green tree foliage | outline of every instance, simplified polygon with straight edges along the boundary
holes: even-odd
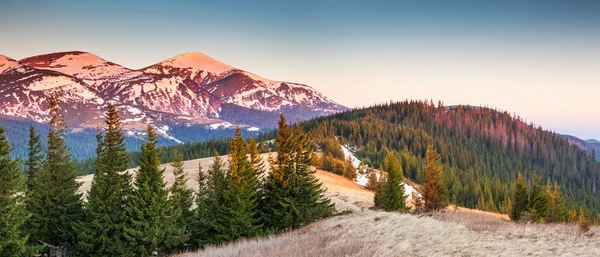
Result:
[[[565,219],[567,215],[567,212],[565,204],[565,200],[560,190],[560,186],[555,182],[552,187],[549,183],[546,187],[546,195],[548,196],[549,208],[548,215],[546,221],[552,223],[561,223],[565,222]]]
[[[375,207],[388,211],[401,211],[406,210],[406,198],[404,188],[404,179],[401,165],[399,159],[393,154],[388,154],[385,159],[384,164],[383,171],[388,173],[385,179],[382,183],[378,183],[377,186],[382,188],[380,190],[376,190],[376,194],[374,198]]]
[[[77,239],[72,225],[81,220],[83,213],[81,195],[78,191],[80,185],[76,180],[76,166],[68,151],[64,141],[66,125],[62,116],[56,98],[51,97],[48,104],[51,117],[49,125],[48,140],[46,152],[46,158],[40,170],[32,175],[34,191],[31,192],[28,207],[32,215],[30,220],[31,236],[32,241],[36,243],[41,242],[66,249],[72,249]]]
[[[333,213],[333,205],[328,198],[324,196],[326,190],[322,186],[322,184],[315,175],[316,170],[311,167],[313,152],[309,138],[299,123],[296,127],[294,155],[295,155],[293,166],[295,168],[292,181],[292,195],[295,207],[299,212],[299,216],[297,216],[293,227],[306,224],[314,221],[322,217],[328,216]],[[356,173],[353,168],[354,175]]]
[[[263,222],[268,230],[274,232],[295,228],[303,224],[332,213],[333,207],[329,200],[324,197],[321,185],[314,175],[315,171],[310,168],[312,152],[309,146],[308,139],[299,126],[295,137],[292,129],[288,125],[285,118],[282,114],[278,123],[277,142],[278,153],[276,157],[270,158],[271,170],[267,177],[262,190],[262,199],[261,203]]]
[[[27,177],[27,182],[28,192],[30,193],[34,191],[34,180],[35,176],[39,173],[42,168],[44,160],[43,159],[43,148],[41,142],[40,137],[37,133],[34,126],[30,123],[29,132],[29,137],[27,153],[27,158],[25,162],[25,173]]]
[[[207,176],[199,164],[198,180],[197,178],[198,186],[195,202],[197,207],[193,211],[194,216],[190,227],[191,235],[189,243],[191,247],[202,248],[209,242],[210,218],[210,210],[208,209],[210,206],[209,192],[208,185]],[[221,160],[217,152],[216,154],[215,160]]]
[[[156,148],[157,140],[157,135],[152,125],[148,125],[147,130],[148,137],[146,143],[142,147],[142,155],[140,161],[140,167],[136,174],[134,184],[135,188],[131,197],[125,210],[125,215],[128,219],[125,224],[124,235],[127,241],[129,251],[128,255],[135,256],[147,256],[151,255],[155,252],[161,252],[159,247],[163,246],[168,247],[177,246],[185,241],[185,237],[181,238],[175,236],[184,233],[184,228],[176,227],[176,221],[182,213],[179,211],[175,212],[168,200],[168,192],[165,187],[164,176],[165,169],[160,167],[160,162]],[[179,241],[170,241],[175,239]]]
[[[537,170],[541,180],[556,181],[563,192],[568,208],[583,206],[594,215],[600,210],[600,199],[597,187],[600,182],[600,165],[589,153],[571,145],[567,139],[550,131],[545,130],[508,113],[484,107],[460,106],[447,107],[423,101],[405,101],[377,105],[318,118],[302,123],[314,141],[321,142],[328,137],[336,136],[340,143],[357,146],[356,156],[370,167],[379,167],[389,152],[396,152],[401,156],[404,174],[410,180],[423,185],[425,178],[426,153],[429,144],[433,144],[440,154],[440,162],[444,168],[446,186],[453,204],[475,208],[481,195],[485,197],[485,209],[509,212],[508,204],[511,194],[511,188],[519,171],[525,171],[524,176],[531,177],[533,170]],[[486,186],[491,194],[491,200],[486,195]]]
[[[247,147],[241,134],[239,128],[236,127],[236,133],[231,143],[229,158],[229,166],[226,174],[224,190],[222,197],[222,201],[213,210],[216,216],[211,225],[216,233],[215,238],[215,242],[220,243],[227,242],[242,238],[254,236],[260,234],[262,225],[259,223],[260,219],[257,214],[258,210],[258,202],[256,189],[258,174],[256,174],[248,159],[247,152]]]
[[[209,169],[205,180],[203,175],[199,177],[199,186],[197,198],[196,219],[194,230],[194,238],[199,248],[202,248],[206,245],[212,243],[218,243],[217,238],[218,232],[214,228],[214,221],[218,218],[216,209],[225,201],[224,197],[228,183],[227,178],[223,169],[224,164],[221,158],[218,154],[215,154],[214,160]]]
[[[445,208],[448,204],[448,191],[444,182],[444,176],[441,164],[440,163],[440,156],[436,149],[431,144],[427,151],[427,163],[425,171],[425,180],[423,188],[423,194],[425,210],[429,211],[434,210],[439,210]]]
[[[571,209],[570,211],[569,209],[567,216],[568,216],[567,221],[569,224],[573,224],[577,222],[577,211],[575,209]]]
[[[125,209],[132,193],[131,180],[131,175],[125,172],[128,161],[121,121],[115,106],[109,103],[105,122],[106,126],[104,136],[98,136],[102,141],[98,143],[97,151],[98,155],[95,161],[96,173],[93,179],[90,191],[87,196],[87,201],[85,205],[86,215],[86,220],[76,227],[78,236],[78,250],[85,255],[100,256],[121,256],[129,254],[128,244],[124,236],[124,230],[127,219]]]
[[[186,186],[187,180],[183,165],[183,158],[182,153],[176,152],[173,162],[171,164],[175,178],[174,182],[170,189],[170,197],[171,205],[174,209],[174,213],[180,212],[181,214],[174,225],[178,230],[184,231],[183,237],[182,241],[189,241],[194,220],[194,212],[192,211],[192,207],[194,199],[194,191]],[[182,248],[190,246],[188,245],[182,245]]]
[[[539,178],[535,172],[531,180],[532,188],[530,193],[529,210],[532,220],[536,222],[545,223],[547,219],[549,210],[549,206],[548,197],[543,187],[539,182]]]
[[[509,214],[511,221],[519,221],[524,213],[528,211],[529,207],[529,201],[528,203],[529,196],[527,191],[527,187],[524,179],[521,173],[519,173],[513,190],[511,203],[512,203],[511,209]]]
[[[23,229],[30,215],[26,209],[26,182],[21,170],[19,168],[20,164],[18,160],[13,160],[10,156],[11,148],[4,134],[4,128],[0,125],[0,256],[25,256],[28,252],[27,242],[28,236]]]

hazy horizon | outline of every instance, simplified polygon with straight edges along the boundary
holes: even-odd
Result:
[[[180,1],[173,3],[150,1],[121,3],[117,1],[88,2],[68,1],[10,1],[3,1],[0,12],[1,54],[17,59],[53,52],[79,50],[94,53],[105,59],[135,69],[150,65],[186,52],[199,51],[225,63],[270,79],[308,84],[339,103],[351,107],[366,106],[391,100],[426,99],[441,100],[447,105],[465,104],[495,108],[517,114],[528,121],[563,134],[569,134],[585,139],[600,138],[600,75],[600,3],[592,1],[452,1],[376,1],[372,2],[354,1]]]

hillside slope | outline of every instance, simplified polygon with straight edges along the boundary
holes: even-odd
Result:
[[[338,210],[352,210],[351,214],[328,218],[287,234],[264,239],[250,239],[224,246],[210,247],[197,253],[190,253],[179,255],[183,257],[208,256],[214,257],[245,256],[253,257],[274,256],[288,257],[305,256],[485,256],[598,256],[600,252],[600,230],[595,226],[587,233],[581,233],[578,226],[574,225],[517,224],[505,221],[506,217],[491,213],[461,208],[453,209],[431,216],[381,212],[368,209],[372,204],[373,193],[344,178],[331,173],[321,171],[316,174],[327,189],[327,194],[334,202]],[[190,177],[189,185],[194,187],[198,163],[206,167],[211,163],[212,157],[195,160],[185,161],[184,166]],[[167,169],[166,179],[170,184],[172,180],[171,170],[168,165],[164,165]],[[83,177],[84,186],[88,186],[91,176]]]
[[[429,102],[407,101],[380,105],[349,111],[315,119],[302,124],[316,142],[320,143],[332,138],[356,149],[356,156],[370,167],[379,167],[388,152],[395,152],[400,156],[405,177],[422,184],[424,177],[424,160],[427,147],[431,144],[440,152],[451,202],[460,206],[504,213],[509,211],[509,195],[518,173],[523,173],[530,183],[535,171],[540,178],[539,183],[543,185],[556,181],[567,198],[567,208],[576,209],[582,206],[591,212],[594,218],[600,209],[600,200],[598,187],[600,183],[600,165],[590,153],[571,143],[563,137],[532,124],[527,124],[521,117],[513,117],[509,113],[481,107],[459,106],[447,108],[441,103],[437,105]]]

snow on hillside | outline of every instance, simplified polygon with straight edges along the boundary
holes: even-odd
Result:
[[[362,173],[366,173],[364,167],[360,166],[361,162],[347,146],[341,145],[342,149],[344,153],[346,159],[350,158],[352,165],[356,168],[357,172],[357,178],[355,183],[362,186],[366,186],[368,182],[367,174],[360,174]],[[415,192],[417,196],[422,196],[419,192],[415,190],[416,189],[407,183],[403,183],[405,192],[407,199],[412,199],[412,193]],[[377,173],[376,175],[379,180],[380,174]]]

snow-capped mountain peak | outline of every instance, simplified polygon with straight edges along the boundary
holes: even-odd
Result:
[[[263,127],[267,124],[272,127],[280,112],[290,116],[291,120],[309,118],[346,109],[332,101],[313,88],[300,84],[270,80],[246,71],[242,71],[199,52],[189,52],[139,70],[132,70],[87,52],[73,51],[34,56],[17,61],[0,55],[0,96],[3,100],[0,104],[0,115],[17,117],[44,121],[49,117],[45,109],[46,97],[57,94],[66,113],[66,118],[71,127],[90,127],[100,121],[107,101],[114,101],[121,112],[124,124],[131,127],[144,127],[143,124],[150,122],[157,124],[185,123],[190,124],[209,124],[227,122],[235,124]]]
[[[117,64],[105,60],[96,55],[90,53],[78,51],[71,51],[69,52],[64,52],[41,55],[26,58],[19,61],[21,64],[36,68],[56,71],[84,80],[102,80],[112,78],[116,78],[131,71],[131,70]]]

